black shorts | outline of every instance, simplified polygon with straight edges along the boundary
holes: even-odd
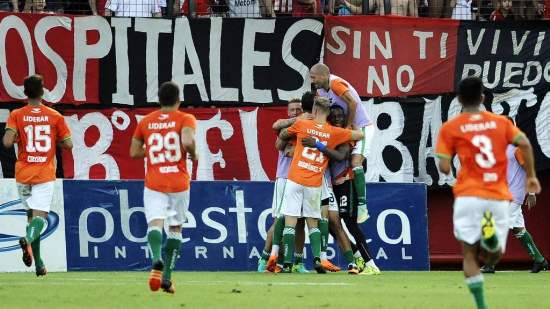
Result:
[[[339,185],[334,185],[333,189],[339,208],[339,213],[341,218],[344,218],[344,216],[355,217],[357,216],[357,209],[356,205],[358,204],[357,196],[351,180],[348,180],[343,183]]]

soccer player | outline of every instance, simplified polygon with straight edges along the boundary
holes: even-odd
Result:
[[[332,105],[338,105],[342,107],[347,115],[347,124],[353,129],[360,130],[364,133],[364,138],[354,145],[351,160],[354,175],[353,182],[358,198],[358,222],[361,223],[367,220],[369,216],[366,204],[366,187],[364,170],[362,165],[369,151],[369,144],[374,132],[374,129],[358,94],[356,90],[346,81],[335,75],[330,74],[329,67],[319,62],[313,66],[310,71],[310,77],[313,84],[318,90],[319,95],[330,99]]]
[[[282,205],[282,201],[285,189],[285,185],[292,156],[286,155],[284,150],[288,146],[286,142],[280,142],[277,146],[279,152],[275,184],[274,189],[272,205],[272,216],[275,220],[268,231],[264,248],[262,255],[258,263],[258,272],[265,272],[267,269],[267,263],[270,257],[273,256],[270,271],[277,272],[281,270],[274,267],[278,265],[274,265],[279,257],[279,248],[282,238],[282,234],[284,227],[284,218],[280,213]],[[302,104],[300,99],[294,99],[288,102],[287,111],[288,119],[279,119],[273,125],[273,129],[279,132],[280,130],[288,127],[294,123],[297,117],[303,113]],[[301,231],[297,235],[302,234],[297,239],[297,246],[298,248],[301,240],[302,249],[305,238],[303,227],[304,221],[301,219]],[[305,273],[306,271],[303,264],[300,260],[295,267],[296,272]],[[287,151],[294,151],[292,145]],[[311,113],[311,107],[307,109]]]
[[[529,210],[535,206],[536,202],[536,196],[533,192],[526,195],[526,174],[523,168],[525,161],[521,153],[516,146],[509,145],[506,153],[508,161],[507,182],[513,197],[510,210],[510,228],[515,236],[521,243],[529,255],[533,258],[534,263],[530,272],[537,273],[545,269],[550,270],[550,267],[547,261],[538,249],[531,236],[525,227],[525,223],[522,211],[522,205],[524,200]],[[484,273],[495,273],[495,265],[484,264],[486,265],[480,270]]]
[[[506,150],[509,144],[517,145],[525,160],[524,168],[527,175],[526,188],[529,193],[540,193],[540,184],[535,174],[533,154],[531,144],[524,134],[505,117],[480,110],[480,105],[483,100],[483,84],[480,78],[468,77],[460,82],[458,88],[458,99],[463,108],[460,115],[446,122],[441,128],[437,139],[436,154],[439,159],[439,169],[448,175],[451,171],[451,160],[455,153],[459,157],[461,164],[456,183],[453,188],[455,198],[453,215],[454,235],[463,245],[463,269],[467,285],[474,298],[478,308],[487,308],[483,293],[483,279],[478,263],[478,256],[484,252],[486,264],[495,265],[505,250],[509,224],[509,205],[512,198],[506,179],[507,165]]]
[[[315,270],[319,273],[327,273],[321,264],[320,258],[321,240],[318,222],[321,217],[320,204],[321,190],[323,175],[329,160],[317,149],[303,146],[301,139],[311,136],[317,138],[319,142],[331,147],[354,140],[361,140],[364,134],[360,131],[355,131],[331,126],[326,120],[329,113],[330,102],[325,98],[317,97],[313,107],[313,120],[300,119],[287,129],[282,130],[279,136],[283,141],[296,137],[297,142],[290,168],[286,185],[282,212],[285,216],[285,228],[283,234],[285,249],[285,256],[283,272],[290,272],[294,250],[295,230],[297,219],[304,216],[309,229],[309,235],[313,253]]]
[[[359,269],[353,267],[351,263],[348,266],[348,272],[354,274],[357,270],[366,275],[377,275],[381,273],[374,261],[370,252],[366,238],[357,221],[357,194],[353,187],[351,180],[353,176],[350,159],[352,145],[348,143],[339,145],[336,149],[332,149],[320,144],[316,144],[310,137],[301,141],[306,145],[310,147],[315,147],[321,151],[330,158],[329,166],[331,172],[334,191],[339,207],[339,213],[331,212],[330,223],[341,246],[344,253],[348,247],[346,244],[350,244],[349,239],[343,230],[341,223],[340,217],[342,217],[348,230],[356,241],[356,250],[353,254],[355,258],[356,265]],[[333,105],[328,119],[330,124],[339,127],[346,127],[346,120],[345,113],[342,107],[338,105]]]
[[[72,149],[71,134],[62,115],[56,111],[42,104],[41,100],[44,93],[43,78],[39,75],[32,75],[25,78],[24,83],[24,93],[28,99],[28,104],[24,107],[12,111],[7,122],[3,142],[4,147],[11,148],[16,142],[18,146],[18,157],[15,168],[15,177],[20,198],[27,211],[28,223],[25,237],[20,238],[19,243],[23,253],[23,261],[26,266],[31,267],[34,258],[36,276],[46,276],[47,270],[40,254],[40,235],[47,221],[46,220],[52,204],[56,174],[55,154],[57,145],[66,149]]]
[[[164,82],[159,89],[159,97],[160,109],[149,114],[140,121],[134,133],[129,155],[133,158],[141,158],[146,157],[147,164],[145,176],[144,199],[144,206],[145,214],[148,225],[147,237],[152,259],[152,268],[149,279],[149,286],[152,291],[156,291],[160,288],[167,293],[174,293],[175,289],[171,279],[171,274],[179,255],[182,239],[182,225],[186,220],[190,197],[190,178],[186,165],[187,154],[193,160],[197,159],[195,136],[196,120],[193,115],[179,111],[180,101],[180,91],[178,85],[172,82]],[[161,257],[164,221],[167,221],[168,233],[165,248],[165,261]]]

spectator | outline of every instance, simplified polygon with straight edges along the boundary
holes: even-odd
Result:
[[[41,13],[43,12],[46,5],[46,4],[45,0],[26,0],[25,3],[24,7],[23,12],[28,13],[32,12],[35,13]]]
[[[7,12],[11,11],[15,12],[19,12],[18,3],[18,1],[16,0],[0,0],[0,11],[7,11]]]
[[[227,14],[231,17],[247,17],[251,18],[264,17],[275,17],[273,9],[273,4],[272,0],[226,0],[213,0],[215,1],[226,2],[228,11]]]
[[[107,0],[105,7],[105,16],[130,17],[161,17],[161,10],[159,0]]]
[[[501,0],[497,5],[497,6],[496,10],[491,13],[490,18],[491,21],[516,20],[512,7],[512,0]]]
[[[305,17],[315,15],[320,15],[321,9],[321,4],[320,0],[293,0],[292,3],[292,16],[297,17]]]
[[[416,0],[374,0],[375,12],[376,15],[389,15],[404,16],[408,16],[417,17],[418,15],[417,3]],[[385,12],[385,1],[390,1],[390,12]]]
[[[452,17],[452,19],[461,20],[471,20],[473,19],[472,8],[472,0],[451,0],[450,6],[455,8],[453,8]]]
[[[46,7],[46,11],[50,11],[75,15],[98,15],[98,5],[97,3],[105,5],[105,0],[72,0],[68,1],[64,7],[64,12],[63,9],[63,5],[61,0],[54,0],[59,2],[56,6],[51,6],[49,1]]]
[[[452,16],[453,6],[451,6],[451,0],[428,0],[429,15],[430,17],[439,18],[449,18]]]

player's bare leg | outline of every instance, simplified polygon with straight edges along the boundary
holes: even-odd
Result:
[[[473,296],[476,303],[478,309],[483,309],[487,308],[484,297],[483,290],[483,277],[480,271],[478,262],[478,258],[479,250],[478,245],[470,245],[462,242],[463,248],[463,270],[465,278],[466,283],[470,291]]]
[[[306,218],[306,222],[309,230],[309,235],[312,252],[313,255],[314,267],[317,273],[321,274],[325,274],[327,272],[321,264],[320,256],[321,252],[321,235],[320,231],[318,227],[318,219],[312,218]]]
[[[162,281],[162,273],[164,269],[164,265],[161,254],[162,248],[162,231],[164,224],[164,219],[155,219],[149,222],[148,228],[147,237],[152,260],[152,269],[150,273],[149,280],[149,286],[152,291],[157,291],[160,289]]]
[[[333,272],[337,272],[341,269],[329,261],[327,255],[326,251],[328,246],[329,230],[329,205],[321,205],[321,218],[319,221],[319,227],[321,238],[321,249],[320,253],[321,265],[327,270]]]
[[[341,249],[348,264],[348,274],[360,274],[357,266],[355,263],[355,259],[353,251],[351,247],[351,243],[347,235],[343,229],[339,215],[339,213],[335,211],[329,211],[329,219],[330,229],[334,232],[337,241]]]
[[[163,291],[171,294],[175,293],[174,285],[171,279],[171,274],[174,268],[176,263],[179,256],[182,240],[182,225],[176,226],[170,226],[165,248],[166,264],[163,272],[162,279],[161,287]]]

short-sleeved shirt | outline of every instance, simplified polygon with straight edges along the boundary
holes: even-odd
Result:
[[[507,183],[507,166],[508,162],[506,152],[508,145],[515,143],[522,133],[511,121],[504,117],[487,112],[464,113],[443,124],[439,132],[436,149],[436,155],[441,158],[451,159],[454,154],[458,155],[461,165],[453,191],[455,196],[472,196],[497,200],[511,200],[512,196]]]
[[[152,17],[156,13],[161,13],[161,4],[159,0],[107,0],[104,8],[114,12],[114,16],[121,17]]]
[[[357,104],[355,117],[353,123],[357,128],[361,128],[371,124],[371,121],[367,114],[365,107],[363,105],[359,95],[355,89],[348,82],[337,76],[331,74],[329,78],[329,90],[321,89],[318,90],[318,95],[329,99],[332,105],[337,105],[343,108],[346,115],[348,115],[348,104],[341,98],[348,90],[350,94]]]
[[[351,141],[351,130],[335,127],[327,123],[323,124],[319,124],[313,120],[298,119],[292,126],[288,128],[288,132],[292,134],[296,134],[297,142],[289,172],[288,179],[296,183],[309,187],[319,187],[322,183],[323,174],[328,164],[329,159],[323,155],[320,151],[314,148],[304,147],[301,142],[302,138],[311,137],[315,138],[326,145],[330,148],[335,148],[337,145]]]
[[[53,109],[43,105],[35,106],[27,105],[28,106],[12,111],[8,119],[6,126],[6,130],[12,130],[17,133],[18,157],[15,168],[16,181],[25,184],[39,184],[55,180],[56,168],[55,161],[56,145],[60,142],[70,138],[71,136],[70,131],[62,115]]]
[[[140,122],[134,133],[133,138],[143,142],[145,146],[145,153],[147,160],[147,164],[145,176],[145,187],[156,191],[168,193],[185,191],[189,189],[190,183],[190,177],[186,167],[187,153],[182,145],[181,136],[182,129],[188,127],[194,129],[196,128],[196,120],[193,115],[179,111],[164,112],[159,110],[151,113],[144,117]]]
[[[516,146],[509,145],[507,151],[508,165],[507,176],[507,180],[510,191],[513,197],[513,201],[518,204],[522,204],[524,200],[526,193],[526,173],[522,166],[525,162],[522,154]]]

